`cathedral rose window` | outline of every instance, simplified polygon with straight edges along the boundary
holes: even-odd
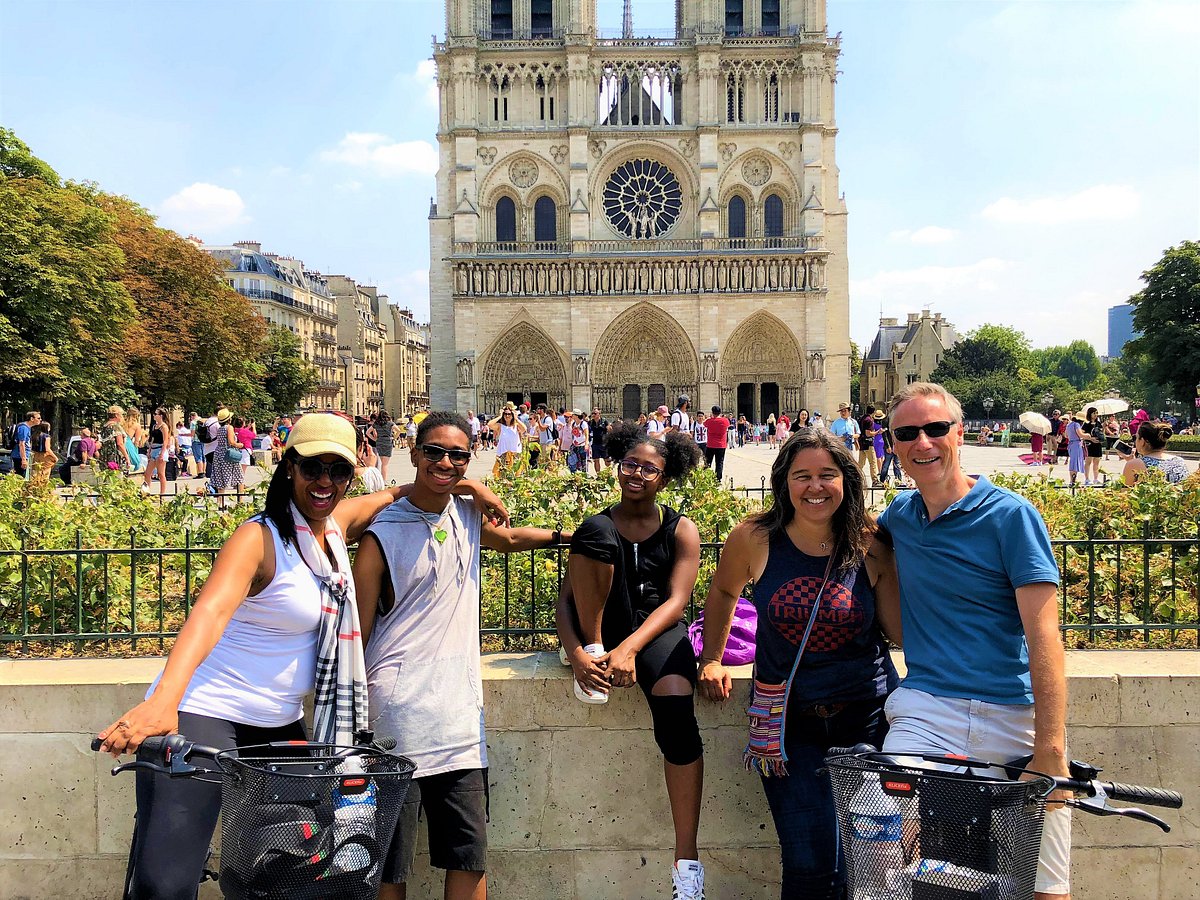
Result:
[[[682,192],[676,176],[664,165],[654,160],[642,158],[625,162],[614,171],[605,184],[603,202],[606,217],[615,230],[631,238],[650,238],[664,235],[672,229],[680,216],[682,205]]]

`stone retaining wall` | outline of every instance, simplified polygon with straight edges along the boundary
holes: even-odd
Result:
[[[640,691],[620,692],[606,707],[587,707],[573,699],[568,671],[550,654],[488,655],[484,672],[491,770],[490,895],[494,898],[647,898],[668,896],[672,833],[659,759]],[[90,735],[142,697],[161,660],[0,661],[0,821],[9,823],[0,839],[0,898],[118,898],[133,811],[133,777],[109,778],[110,759],[89,752]],[[1111,779],[1169,787],[1183,792],[1190,805],[1164,816],[1174,827],[1170,835],[1136,822],[1075,815],[1074,896],[1094,900],[1192,900],[1200,879],[1200,654],[1191,651],[1068,653],[1070,681],[1069,737],[1072,754],[1106,768]],[[700,701],[707,773],[700,840],[711,900],[765,900],[778,897],[778,853],[773,826],[759,786],[738,764],[745,737],[742,710],[733,702],[718,708]],[[408,894],[412,899],[441,896],[440,881],[424,870]],[[210,886],[201,897],[220,896]],[[746,670],[737,689],[744,694]]]

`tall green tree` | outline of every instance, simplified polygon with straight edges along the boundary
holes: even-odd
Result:
[[[1197,412],[1193,403],[1200,382],[1200,241],[1185,241],[1177,246],[1169,248],[1157,264],[1140,276],[1147,286],[1129,299],[1134,308],[1133,325],[1142,335],[1125,346],[1125,350],[1145,357],[1149,379],[1169,389],[1173,399],[1188,405],[1194,421]]]
[[[300,340],[290,330],[278,325],[270,325],[264,343],[263,363],[265,370],[265,390],[271,401],[271,411],[280,415],[291,414],[299,408],[302,398],[313,390],[318,378],[317,369],[302,356]]]
[[[21,407],[43,405],[53,400],[72,406],[92,406],[108,402],[122,389],[125,357],[121,342],[134,314],[131,298],[118,279],[125,259],[116,241],[113,217],[89,202],[84,189],[61,182],[57,174],[10,131],[0,128],[0,395]]]
[[[861,350],[858,344],[852,340],[850,343],[851,350],[850,357],[850,373],[851,377],[850,390],[850,402],[852,403],[860,399],[860,379],[863,360]]]
[[[137,316],[125,342],[131,387],[148,407],[162,404],[209,410],[218,400],[234,406],[244,401],[256,403],[260,400],[265,326],[247,299],[225,284],[218,261],[175,233],[159,227],[150,213],[129,199],[94,190],[90,200],[113,217],[116,227],[115,238],[126,257],[120,280],[136,303]],[[215,386],[229,380],[226,387]]]
[[[1029,360],[1030,348],[1028,338],[1019,330],[1001,325],[985,324],[970,332],[947,352],[932,376],[933,381],[943,383],[953,379],[972,379],[1003,373],[1015,378],[1022,367],[1026,367]]]
[[[1102,367],[1098,356],[1090,343],[1080,338],[1064,346],[1055,346],[1033,351],[1030,358],[1036,363],[1035,368],[1040,376],[1057,376],[1069,382],[1078,390],[1083,390],[1093,384],[1101,374]]]

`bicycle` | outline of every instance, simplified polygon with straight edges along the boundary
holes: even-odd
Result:
[[[388,752],[396,747],[393,739],[372,740],[370,733],[358,734],[355,747],[304,741],[252,745],[224,750],[197,744],[180,734],[146,738],[137,749],[134,761],[114,766],[112,775],[141,770],[172,778],[192,778],[222,785],[220,874],[205,868],[199,882],[216,879],[227,900],[323,900],[336,897],[351,900],[376,900],[385,856],[416,766],[409,759]],[[131,847],[123,897],[129,900],[136,858],[136,841]],[[192,758],[212,759],[215,768],[193,765]],[[94,738],[91,749],[98,752],[102,741]]]
[[[1069,764],[1070,777],[1054,777],[1027,769],[1030,758],[1002,764],[960,756],[897,752],[886,754],[864,743],[851,748],[832,748],[824,761],[833,787],[842,850],[847,867],[847,896],[852,900],[1033,900],[1045,805],[1055,790],[1074,795],[1062,804],[1098,816],[1120,816],[1151,823],[1168,833],[1171,826],[1141,808],[1109,806],[1110,799],[1178,809],[1184,798],[1174,791],[1097,780],[1098,768],[1075,760]]]

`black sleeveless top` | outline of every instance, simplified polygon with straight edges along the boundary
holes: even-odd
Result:
[[[896,687],[899,680],[875,615],[875,598],[864,563],[849,573],[832,572],[791,690],[789,702],[803,705],[850,701],[884,696]],[[771,538],[766,566],[753,591],[758,617],[755,664],[758,679],[775,684],[786,682],[794,663],[829,559],[802,553],[785,533]]]
[[[587,519],[574,531],[570,551],[614,566],[614,576],[604,611],[601,628],[604,647],[615,647],[641,625],[643,621],[669,597],[670,581],[675,559],[675,530],[682,515],[669,507],[661,506],[662,520],[658,529],[647,540],[634,544],[621,536],[612,517],[611,507]]]

